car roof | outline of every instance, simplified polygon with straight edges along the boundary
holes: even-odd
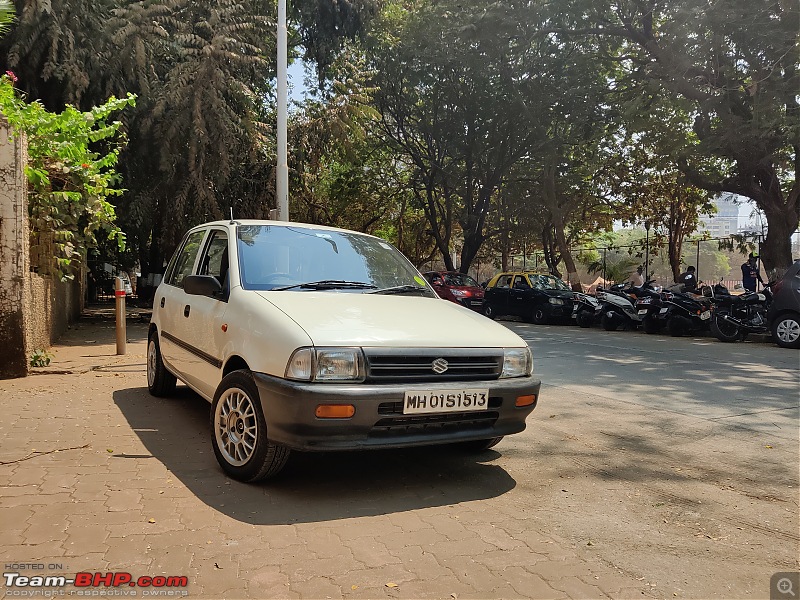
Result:
[[[223,226],[228,228],[232,226],[245,226],[262,225],[292,227],[299,227],[327,231],[351,233],[374,238],[384,241],[383,239],[373,235],[357,231],[340,228],[300,222],[268,220],[248,219],[228,219],[202,223],[190,228],[189,231],[211,226]]]

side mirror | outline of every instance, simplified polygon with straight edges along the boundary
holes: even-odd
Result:
[[[222,287],[216,277],[209,275],[189,275],[184,280],[184,290],[187,294],[205,296],[215,298],[221,297],[222,293]]]

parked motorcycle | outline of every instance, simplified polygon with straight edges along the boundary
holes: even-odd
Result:
[[[710,300],[702,294],[704,289],[708,295],[711,295],[711,288],[704,286],[697,290],[698,293],[676,291],[682,288],[675,286],[670,289],[669,296],[662,299],[662,305],[656,318],[671,336],[678,337],[688,334],[698,333],[707,329],[712,316]]]
[[[643,287],[637,289],[636,310],[641,320],[642,329],[649,334],[656,333],[661,330],[662,324],[658,317],[663,305],[663,301],[664,297],[671,298],[671,293],[662,293],[661,287],[652,287],[653,280],[645,283]]]
[[[588,328],[601,319],[602,311],[602,303],[594,296],[589,294],[578,292],[573,292],[573,310],[572,317],[581,328]]]
[[[713,313],[710,324],[712,334],[719,340],[725,342],[733,342],[744,340],[749,333],[764,334],[769,333],[769,326],[767,318],[767,312],[772,300],[771,284],[766,284],[762,293],[748,293],[737,296],[726,294],[715,294],[713,301]]]
[[[638,314],[635,307],[636,298],[634,290],[641,289],[631,287],[624,284],[614,284],[609,290],[598,289],[596,298],[602,302],[601,324],[606,331],[613,331],[622,326],[626,329],[636,329],[641,322],[641,318]]]

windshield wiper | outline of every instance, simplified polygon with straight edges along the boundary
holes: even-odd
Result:
[[[299,288],[319,290],[330,289],[373,289],[378,286],[362,282],[338,280],[322,280],[311,282],[301,283],[282,287],[274,288],[270,291],[280,291]]]
[[[411,285],[399,285],[401,286],[396,286],[382,289],[378,289],[373,291],[367,293],[374,294],[402,294],[416,292],[426,292],[428,288]]]

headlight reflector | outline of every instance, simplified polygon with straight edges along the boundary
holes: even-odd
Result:
[[[523,348],[508,348],[504,350],[504,355],[503,370],[500,378],[520,377],[530,375],[532,371],[532,355],[529,347]]]
[[[364,379],[364,362],[361,348],[300,348],[294,352],[287,365],[285,378],[303,381],[335,382],[350,381],[360,381]]]
[[[565,304],[563,299],[551,297],[550,299],[549,297],[549,303],[555,305],[561,305]]]

